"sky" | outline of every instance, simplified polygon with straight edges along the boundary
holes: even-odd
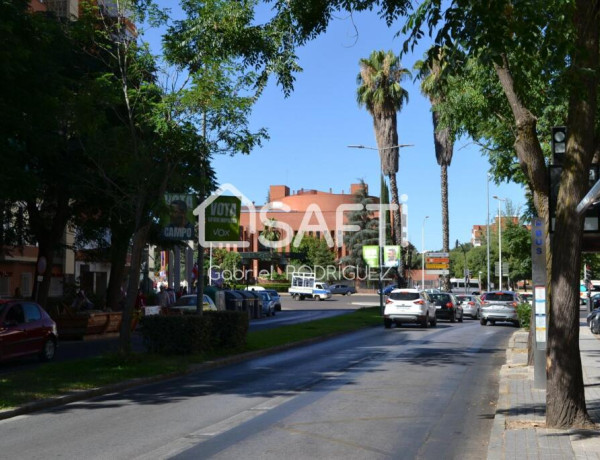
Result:
[[[327,32],[297,51],[303,72],[297,75],[293,93],[287,99],[273,79],[254,107],[250,122],[251,129],[267,128],[270,138],[249,155],[214,156],[213,165],[219,184],[232,184],[258,205],[265,203],[270,185],[287,185],[291,191],[306,189],[349,193],[350,185],[364,179],[371,193],[378,196],[380,188],[380,164],[377,150],[347,148],[351,145],[362,145],[376,149],[372,118],[356,101],[357,78],[360,58],[367,58],[375,49],[400,53],[403,37],[393,38],[402,25],[396,22],[390,29],[373,13],[363,13],[352,16],[340,15],[329,26]],[[433,127],[429,101],[420,92],[419,83],[408,77],[402,84],[409,94],[409,101],[398,114],[399,144],[414,144],[400,150],[399,170],[397,174],[398,191],[407,207],[408,240],[419,250],[439,251],[442,247],[441,169],[436,160],[433,139]],[[509,200],[514,208],[523,211],[526,203],[524,189],[515,183],[497,185],[487,179],[490,163],[470,139],[459,139],[455,144],[452,162],[448,170],[448,190],[451,250],[458,239],[461,243],[470,242],[472,225],[486,225],[488,213],[490,224],[498,214],[499,202],[493,196]],[[402,65],[411,70],[416,61],[422,59],[426,48],[424,44],[401,58]],[[160,31],[147,31],[144,36],[157,54],[160,47]],[[174,1],[160,0],[163,6],[174,7]]]

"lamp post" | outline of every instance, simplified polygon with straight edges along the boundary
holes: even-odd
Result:
[[[505,202],[506,200],[495,195],[492,197],[498,201],[498,225],[499,247],[499,290],[502,290],[502,253],[501,230],[501,202]]]
[[[490,290],[490,231],[490,225],[489,218],[490,220],[489,201],[489,185],[490,175],[488,172],[487,175],[486,191],[487,199],[487,218],[486,229],[487,235],[486,233],[487,259],[487,290]]]
[[[379,301],[381,314],[383,315],[384,310],[383,303],[383,288],[382,284],[383,264],[383,247],[385,243],[385,229],[383,223],[383,204],[380,196],[379,203],[379,234],[378,241],[379,263]],[[370,147],[361,144],[357,145],[347,145],[348,148],[375,150],[379,152],[383,150],[413,146],[413,144],[402,144],[394,146],[379,148]],[[400,244],[399,259],[399,268],[401,268],[402,262],[402,245]],[[380,173],[383,177],[383,167],[380,154],[380,168],[379,166]],[[400,243],[401,243],[401,235],[400,233]]]
[[[425,258],[425,238],[424,233],[425,223],[429,216],[425,216],[423,220],[422,229],[422,275],[421,279],[422,281],[421,285],[421,289],[425,289],[424,284],[424,280],[425,262],[424,264]]]

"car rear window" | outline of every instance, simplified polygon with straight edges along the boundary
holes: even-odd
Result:
[[[466,300],[470,300],[473,298],[470,296],[457,296],[457,299],[462,301]]]
[[[487,301],[495,301],[510,302],[515,300],[513,295],[512,294],[502,293],[487,293],[485,297],[486,302]]]
[[[450,302],[451,300],[450,296],[447,294],[439,294],[435,293],[437,294],[430,294],[431,299],[436,302],[442,301],[440,302]]]
[[[402,292],[392,292],[389,297],[393,300],[416,300],[420,298],[420,294],[416,292],[404,292],[400,291]]]

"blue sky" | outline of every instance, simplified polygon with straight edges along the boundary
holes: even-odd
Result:
[[[270,185],[288,185],[291,190],[308,189],[349,193],[350,185],[364,179],[373,194],[378,194],[380,165],[377,151],[352,149],[346,146],[355,144],[376,147],[371,115],[356,103],[356,77],[359,71],[358,62],[375,50],[391,50],[397,53],[401,50],[402,38],[393,38],[400,24],[388,28],[373,12],[348,17],[341,15],[329,26],[327,32],[298,51],[299,62],[304,71],[297,75],[294,92],[287,99],[272,81],[254,108],[251,120],[251,128],[265,127],[271,139],[249,155],[215,156],[213,163],[219,184],[231,183],[258,205],[265,202]],[[409,241],[420,251],[424,216],[429,216],[424,226],[426,250],[441,250],[442,243],[440,167],[435,158],[433,131],[429,101],[420,94],[419,83],[407,78],[403,84],[409,93],[409,101],[398,115],[399,143],[415,145],[401,150],[397,180],[399,193],[407,196]],[[487,172],[490,167],[487,159],[468,138],[456,141],[452,163],[448,170],[449,194],[450,244],[453,249],[455,241],[469,242],[473,224],[485,225],[488,211]],[[492,196],[510,199],[514,208],[525,208],[524,188],[516,184],[496,184],[489,182],[489,210],[491,223],[498,212],[498,203]],[[402,58],[402,65],[409,69],[424,56],[424,45]],[[158,52],[160,32],[147,32],[145,37]],[[172,7],[174,2],[163,0],[160,4]]]

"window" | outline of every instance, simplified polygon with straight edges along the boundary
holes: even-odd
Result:
[[[17,324],[21,324],[25,322],[25,319],[23,311],[21,304],[15,304],[17,305],[13,305],[7,313],[5,319],[8,322],[16,322]]]
[[[391,300],[417,300],[420,298],[420,294],[416,292],[409,292],[403,291],[405,292],[392,292],[389,296]]]
[[[38,321],[42,318],[41,313],[39,309],[36,304],[30,303],[24,303],[23,305],[25,320],[28,323]]]
[[[487,293],[485,297],[486,302],[487,301],[495,301],[510,302],[515,300],[514,296],[512,294],[496,293]]]
[[[0,295],[8,296],[11,295],[10,290],[9,280],[11,280],[7,277],[0,277]]]

